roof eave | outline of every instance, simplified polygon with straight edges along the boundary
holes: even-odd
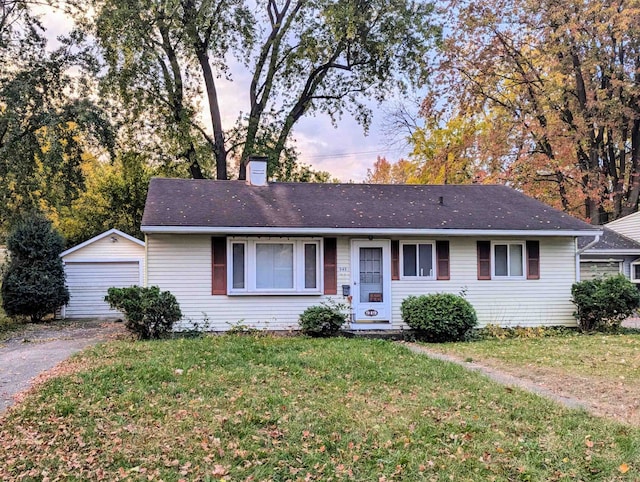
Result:
[[[476,229],[458,229],[440,228],[436,229],[406,228],[333,228],[329,227],[319,228],[267,227],[219,227],[197,226],[171,226],[143,225],[140,230],[147,234],[208,234],[231,235],[325,235],[329,234],[352,235],[384,235],[399,236],[404,235],[465,236],[531,236],[558,237],[591,236],[602,235],[602,230],[589,229],[579,230],[569,230],[565,229],[549,230],[526,229],[522,230]]]
[[[584,251],[583,254],[596,255],[594,254],[603,255],[640,255],[640,249],[618,249],[613,248],[609,249],[589,249]]]
[[[65,256],[81,249],[106,237],[110,235],[118,235],[130,241],[143,247],[146,246],[144,242],[132,236],[117,229],[113,228],[104,232],[66,250],[60,253],[59,257],[65,257]]]

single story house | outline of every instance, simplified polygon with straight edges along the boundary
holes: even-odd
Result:
[[[144,242],[116,229],[111,229],[65,251],[61,254],[70,296],[69,303],[61,309],[61,318],[110,318],[123,316],[120,312],[111,309],[104,300],[109,287],[125,287],[143,284],[145,247]]]
[[[590,244],[593,238],[579,238],[578,246],[581,251],[580,262],[580,280],[592,279],[598,276],[608,276],[622,273],[635,283],[640,283],[640,243],[611,229],[607,226],[603,226],[603,234],[596,244]]]
[[[542,325],[575,325],[570,291],[579,274],[578,236],[597,237],[603,231],[507,187],[495,185],[402,185],[267,183],[265,160],[253,159],[248,162],[248,181],[187,180],[155,178],[151,180],[142,223],[146,239],[145,285],[156,285],[175,294],[184,316],[176,326],[177,330],[195,328],[224,332],[236,323],[267,329],[281,330],[296,329],[299,315],[307,308],[331,299],[348,304],[351,313],[351,329],[404,328],[399,307],[407,296],[441,292],[462,293],[476,310],[481,324],[537,326]]]

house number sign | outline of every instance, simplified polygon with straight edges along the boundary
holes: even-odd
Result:
[[[364,313],[366,316],[373,317],[378,315],[378,311],[374,309],[368,309],[370,310],[366,310]]]

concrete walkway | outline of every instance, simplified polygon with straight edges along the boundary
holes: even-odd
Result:
[[[64,360],[85,348],[124,332],[122,323],[89,320],[81,322],[69,323],[55,323],[43,325],[34,329],[32,324],[30,329],[0,343],[0,414],[13,404],[15,395],[29,388],[34,378],[44,372],[51,369]]]
[[[436,359],[458,364],[466,369],[476,371],[501,384],[511,387],[516,387],[536,394],[561,404],[567,408],[578,409],[583,409],[592,411],[592,407],[584,401],[575,398],[564,396],[540,386],[531,381],[516,377],[492,368],[473,362],[466,362],[454,357],[429,350],[427,347],[413,343],[405,343],[408,349],[415,353],[421,354]]]

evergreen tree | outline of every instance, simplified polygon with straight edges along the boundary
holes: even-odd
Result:
[[[10,255],[9,262],[2,279],[2,301],[4,310],[8,316],[29,316],[32,322],[40,322],[46,314],[53,313],[69,301],[69,293],[65,283],[65,273],[60,255],[64,246],[64,241],[61,235],[53,229],[50,221],[40,214],[34,214],[24,219],[8,237],[7,246]]]

